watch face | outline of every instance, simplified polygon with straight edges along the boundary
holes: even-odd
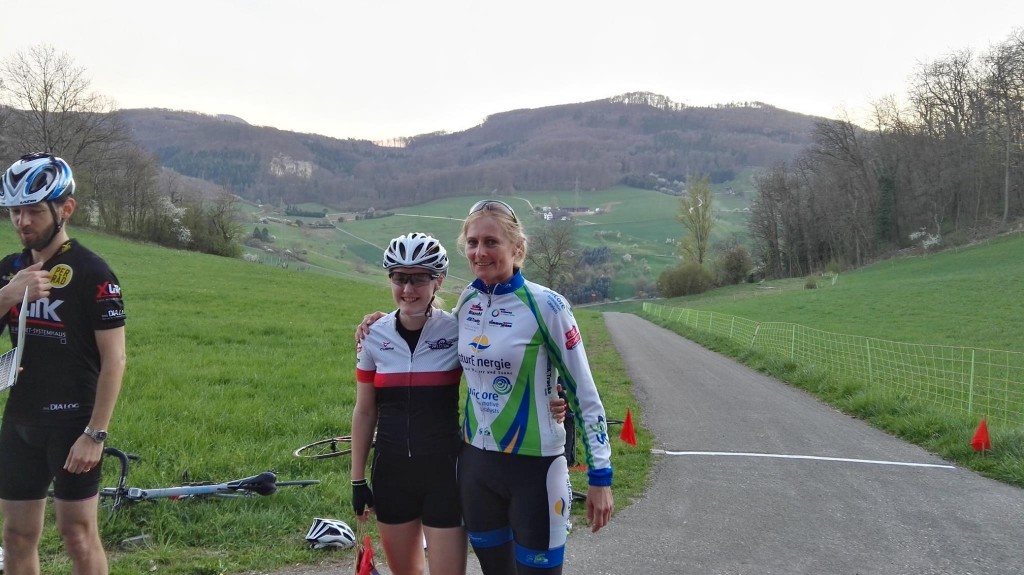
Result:
[[[96,431],[93,436],[96,441],[101,442],[105,441],[107,439],[107,435],[108,435],[106,431]]]

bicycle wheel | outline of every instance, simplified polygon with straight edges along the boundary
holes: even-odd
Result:
[[[340,436],[321,440],[300,447],[293,452],[294,456],[302,458],[317,459],[321,459],[335,457],[351,453],[351,436]]]

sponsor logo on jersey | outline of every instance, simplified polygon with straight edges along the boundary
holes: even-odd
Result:
[[[49,298],[43,298],[30,303],[28,307],[28,317],[33,319],[62,324],[62,321],[57,312],[58,308],[64,303],[64,300],[58,300],[50,301]]]
[[[51,283],[54,288],[62,288],[70,284],[73,274],[72,268],[66,264],[59,264],[50,269],[50,279]]]
[[[565,346],[567,350],[572,349],[581,343],[581,335],[579,331],[577,326],[573,326],[570,330],[565,333]]]
[[[489,390],[483,390],[471,387],[467,390],[469,395],[473,400],[477,409],[484,413],[495,415],[500,412],[499,396],[496,392]],[[491,435],[490,428],[482,428],[478,430],[478,435],[487,436]]]
[[[474,350],[479,353],[489,348],[490,346],[489,340],[486,335],[479,335],[474,337],[469,345]]]
[[[558,312],[564,311],[569,309],[569,307],[562,298],[558,295],[554,293],[548,293],[547,300],[547,304],[553,311]]]
[[[457,338],[455,339],[440,338],[440,339],[432,341],[427,339],[426,343],[429,349],[434,350],[442,350],[449,349],[454,346],[457,342]]]
[[[598,443],[603,445],[609,443],[609,440],[607,432],[607,427],[605,419],[603,416],[599,416],[598,420],[596,424],[590,424],[586,425],[588,433],[594,435]]]
[[[478,324],[480,324],[481,320],[475,317],[467,316],[466,318],[467,322]]]
[[[470,308],[468,312],[469,315],[483,315],[483,308],[477,303],[473,303]]]
[[[500,376],[493,379],[492,386],[499,395],[508,395],[512,390],[513,386],[508,377]]]
[[[104,299],[121,298],[121,289],[119,285],[108,281],[101,284],[97,285],[97,293],[96,300],[100,301]]]
[[[51,412],[61,411],[76,410],[80,408],[80,403],[52,403],[47,406],[44,406],[43,410]]]
[[[501,321],[489,320],[487,324],[491,325],[504,328],[509,328],[513,327],[513,323],[506,321]]]
[[[392,343],[393,342],[391,342],[387,340],[383,340],[380,346],[380,350],[383,351],[391,351],[395,349]]]
[[[514,314],[510,311],[504,308],[497,308],[491,311],[491,316],[496,317],[503,316],[514,317]]]
[[[125,317],[125,311],[122,309],[111,309],[107,311],[105,315],[104,314],[104,319],[121,319]]]

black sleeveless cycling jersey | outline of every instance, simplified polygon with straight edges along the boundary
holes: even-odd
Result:
[[[375,449],[378,453],[410,456],[457,453],[461,445],[458,417],[459,388],[462,372],[457,355],[458,327],[455,318],[451,314],[435,309],[421,331],[415,350],[410,350],[407,342],[396,329],[397,319],[395,311],[381,318],[372,325],[369,333],[357,348],[357,381],[359,385],[373,384],[375,390],[377,413],[377,431]]]
[[[3,420],[37,425],[82,423],[87,425],[92,413],[100,368],[100,356],[95,335],[95,331],[122,327],[125,323],[125,313],[119,281],[103,259],[74,240],[67,240],[42,268],[50,272],[53,287],[48,297],[29,303],[21,371],[16,385],[10,389]],[[18,271],[32,264],[31,253],[26,250],[6,257],[0,263],[0,287],[6,286]],[[4,318],[14,346],[17,341],[20,303],[6,311]]]

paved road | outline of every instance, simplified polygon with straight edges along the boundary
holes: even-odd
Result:
[[[949,466],[947,462],[822,404],[807,395],[630,314],[604,314],[615,345],[624,358],[644,415],[641,424],[654,433],[656,448],[671,452],[718,452],[807,456],[833,459],[806,459],[702,454],[657,456],[651,486],[644,499],[621,511],[601,533],[577,532],[570,537],[565,572],[569,574],[887,574],[1024,574],[1024,491]],[[890,465],[871,462],[893,462],[942,466]]]
[[[654,433],[656,449],[683,454],[657,456],[647,496],[627,507],[621,501],[610,525],[594,536],[582,528],[570,536],[564,573],[568,575],[771,575],[981,575],[1024,574],[1024,491],[981,477],[838,412],[807,395],[631,314],[605,313],[614,343],[625,360],[644,417],[639,423]],[[469,575],[481,574],[471,556]],[[289,572],[301,575],[322,571]]]

